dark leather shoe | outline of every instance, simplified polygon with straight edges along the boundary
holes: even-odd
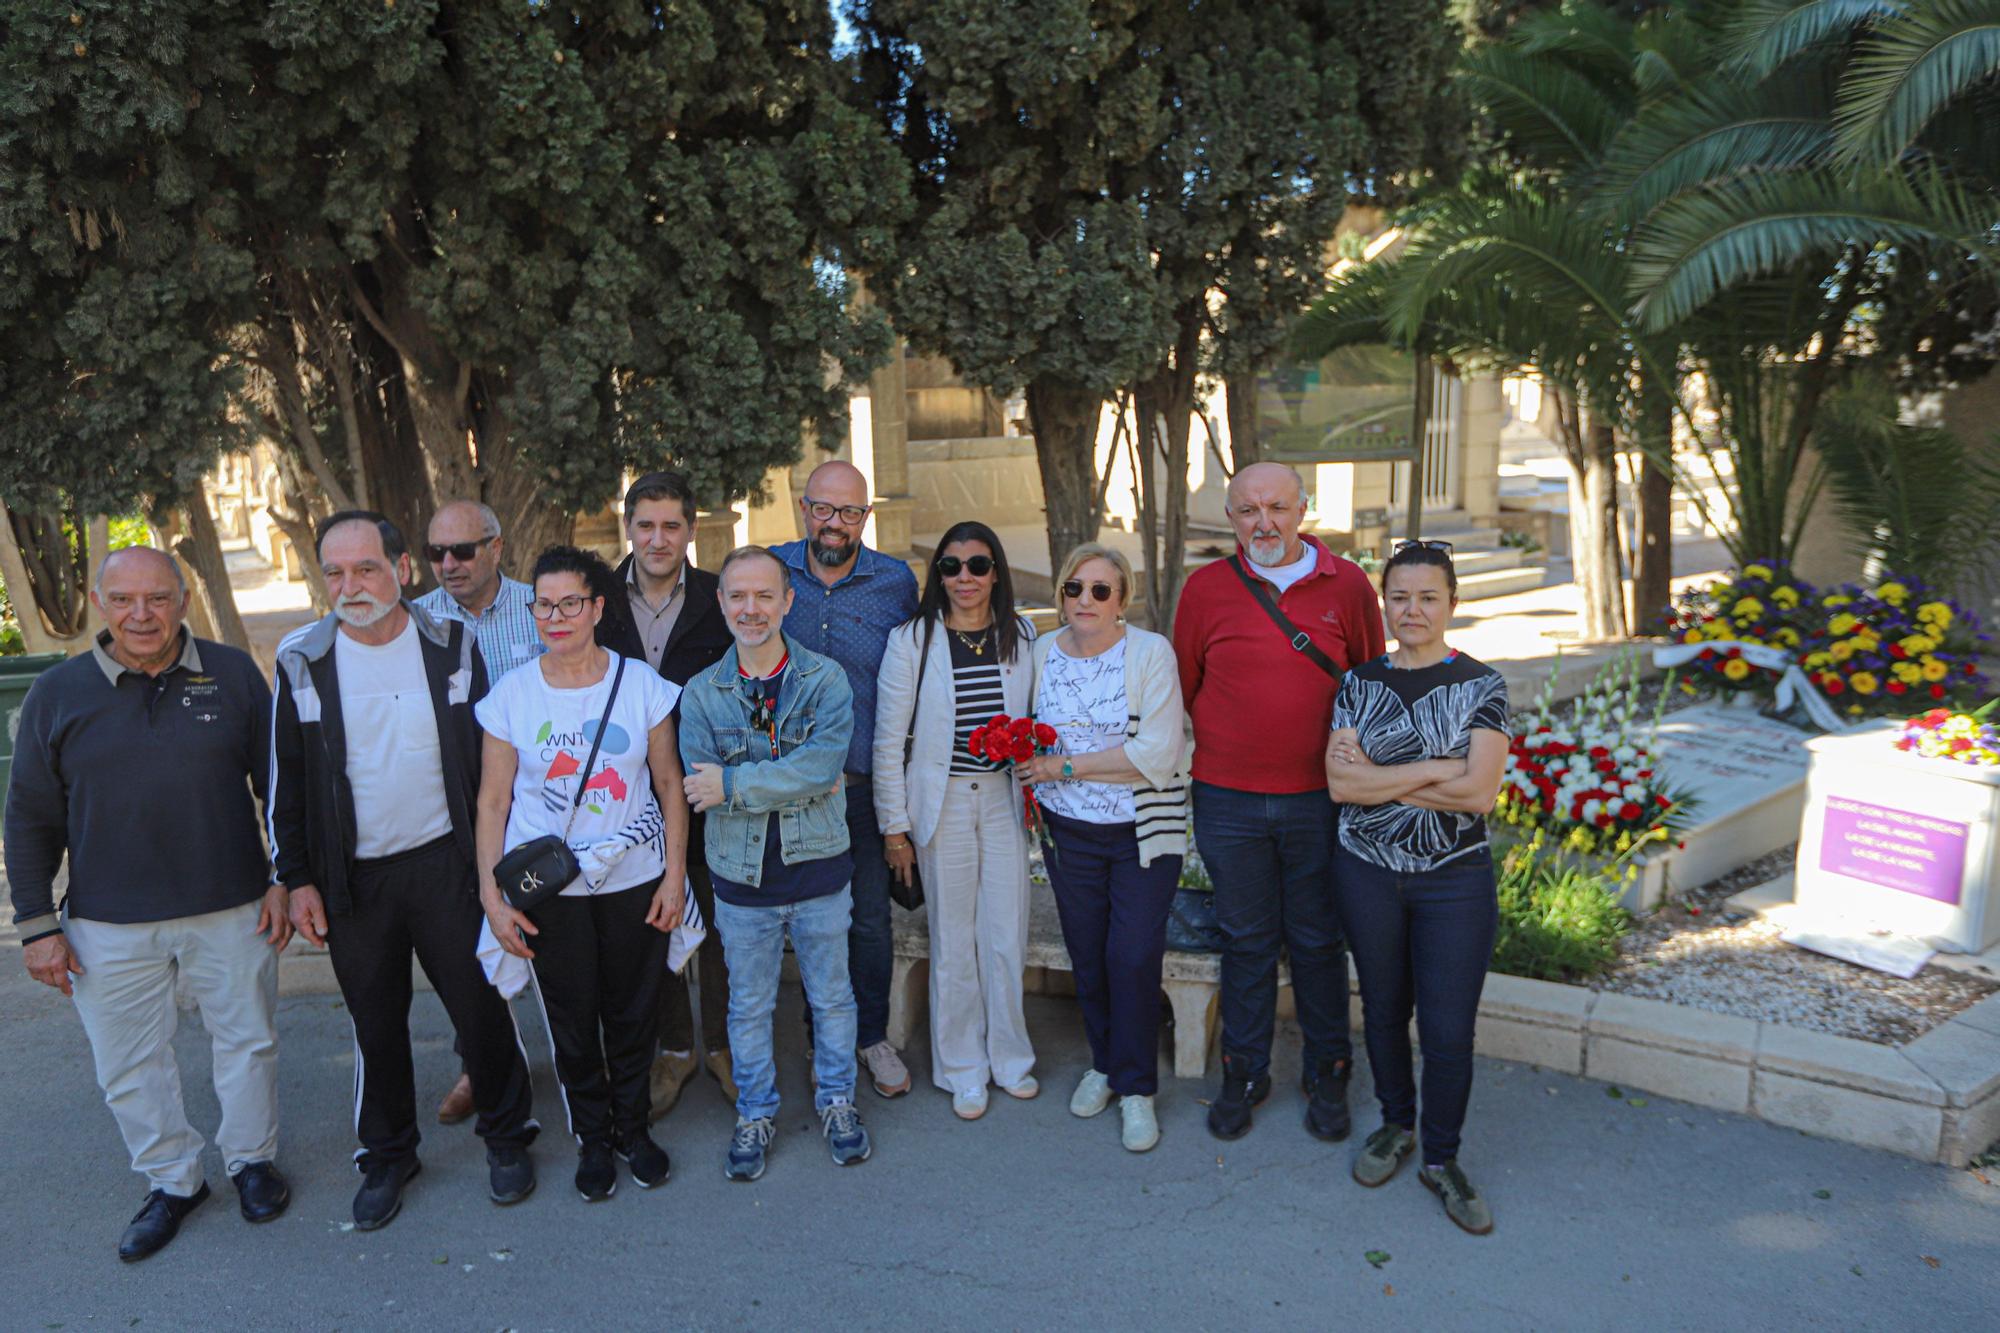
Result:
[[[1302,1076],[1302,1089],[1308,1098],[1305,1122],[1310,1133],[1325,1141],[1344,1141],[1351,1133],[1351,1120],[1348,1105],[1348,1086],[1352,1070],[1351,1061],[1329,1060]]]
[[[363,1231],[378,1229],[393,1220],[401,1208],[403,1187],[421,1171],[420,1161],[413,1156],[397,1161],[374,1164],[368,1168],[362,1185],[353,1200],[353,1215],[356,1228]]]
[[[192,1196],[176,1196],[161,1190],[150,1191],[142,1207],[122,1234],[118,1249],[120,1260],[133,1262],[147,1258],[167,1245],[176,1235],[183,1219],[210,1196],[210,1188],[205,1181]]]
[[[1241,1073],[1241,1064],[1233,1057],[1225,1056],[1222,1086],[1208,1113],[1207,1124],[1212,1136],[1224,1140],[1234,1140],[1243,1136],[1251,1127],[1254,1109],[1268,1097],[1272,1083],[1267,1075],[1252,1079]]]
[[[247,1221],[259,1223],[275,1219],[284,1213],[290,1201],[289,1184],[270,1161],[244,1164],[234,1178],[242,1214]]]
[[[513,1146],[490,1146],[487,1151],[490,1197],[496,1204],[509,1205],[523,1200],[535,1190],[536,1174],[532,1159],[524,1148]]]

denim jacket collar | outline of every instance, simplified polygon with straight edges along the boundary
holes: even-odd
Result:
[[[738,644],[732,643],[708,674],[707,683],[714,688],[731,693],[742,707],[748,710],[755,703],[746,687],[746,680],[739,672]],[[801,652],[796,644],[780,630],[789,658],[788,670],[793,671],[800,688],[785,691],[782,717],[788,714],[806,692],[805,684],[825,668],[824,660],[812,654]]]

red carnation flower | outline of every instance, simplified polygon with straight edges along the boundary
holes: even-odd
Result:
[[[1612,815],[1608,812],[1604,812],[1599,815],[1594,823],[1601,829],[1606,829],[1610,827],[1614,821]]]
[[[1641,806],[1633,802],[1627,802],[1621,808],[1619,818],[1628,821],[1634,821],[1640,818],[1643,813]]]
[[[1011,744],[1011,753],[1009,757],[1015,761],[1025,761],[1033,757],[1034,753],[1033,741],[1031,736],[1013,737]]]
[[[1004,730],[1009,724],[1011,720],[1005,713],[997,713],[986,723],[987,727],[998,730]]]
[[[1822,689],[1830,696],[1837,696],[1845,691],[1845,683],[1836,675],[1829,673],[1821,678]]]
[[[1947,692],[1942,684],[1931,684],[1929,691],[1932,698],[1941,700],[1945,698]]]
[[[1887,691],[1893,695],[1901,695],[1907,693],[1908,686],[1905,682],[1898,680],[1892,680],[1887,685]]]
[[[1037,745],[1044,747],[1052,747],[1058,742],[1058,734],[1054,728],[1046,724],[1036,723],[1033,730],[1034,738]]]
[[[1906,658],[1907,654],[1904,648],[1898,643],[1892,643],[1888,645],[1887,650],[1890,656],[1900,660]]]
[[[1015,718],[1009,723],[1008,730],[1011,736],[1018,738],[1027,738],[1032,741],[1034,730],[1034,723],[1032,719],[1027,717]]]

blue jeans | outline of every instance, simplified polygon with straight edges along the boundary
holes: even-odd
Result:
[[[1359,976],[1367,1049],[1385,1125],[1417,1126],[1418,1097],[1409,1031],[1413,1007],[1423,1056],[1421,1137],[1424,1163],[1437,1165],[1456,1158],[1471,1088],[1475,1020],[1499,919],[1494,868],[1489,851],[1481,850],[1430,871],[1407,873],[1386,870],[1342,848],[1336,850],[1339,903]]]
[[[744,908],[717,899],[714,924],[721,934],[729,976],[728,1028],[734,1075],[739,1089],[736,1113],[745,1120],[772,1117],[779,1109],[772,1025],[788,932],[817,1035],[813,1048],[816,1079],[815,1107],[822,1110],[835,1101],[852,1102],[856,1079],[856,1008],[848,973],[848,940],[852,898],[848,888],[836,893],[780,907]]]
[[[1191,787],[1195,841],[1213,884],[1218,924],[1227,941],[1222,958],[1220,996],[1223,1054],[1230,1076],[1256,1079],[1267,1075],[1276,1017],[1277,969],[1281,945],[1289,952],[1293,992],[1309,1071],[1329,1060],[1351,1060],[1353,1047],[1348,1025],[1349,992],[1345,946],[1332,891],[1335,809],[1326,791],[1268,795],[1194,782]]]
[[[857,1015],[858,1047],[865,1048],[886,1040],[890,989],[893,971],[893,939],[891,917],[890,872],[885,859],[884,840],[877,822],[870,779],[851,780],[846,789],[846,814],[852,860],[852,921],[848,938],[848,968]],[[804,1014],[808,1040],[812,1040],[813,1014],[809,1004]]]

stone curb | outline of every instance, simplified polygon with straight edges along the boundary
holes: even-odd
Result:
[[[2000,1137],[2000,996],[1992,997],[1900,1049],[1585,987],[1488,974],[1475,1045],[1481,1055],[1544,1067],[1753,1117],[1830,1138],[1959,1168]]]

